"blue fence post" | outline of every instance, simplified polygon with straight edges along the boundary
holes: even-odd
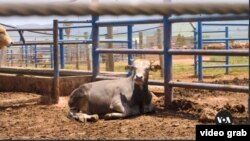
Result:
[[[93,81],[95,80],[99,72],[99,53],[95,50],[98,48],[99,40],[99,27],[96,23],[97,20],[98,22],[99,16],[92,16],[92,69]]]
[[[228,41],[229,36],[229,32],[228,27],[225,27],[225,36],[226,40],[225,45],[225,49],[228,50],[229,48],[229,39]],[[229,64],[229,56],[226,56],[225,59],[225,65],[230,65]],[[227,66],[225,68],[225,74],[229,74],[229,67]]]
[[[128,25],[127,28],[128,32],[127,36],[128,40],[128,49],[132,49],[133,38],[132,35],[132,26],[134,25]],[[132,65],[132,58],[133,60],[132,56],[133,57],[131,53],[129,53],[128,56],[128,65]]]
[[[169,107],[171,104],[173,96],[172,90],[172,86],[169,85],[169,83],[172,79],[172,56],[169,52],[170,48],[171,50],[172,43],[171,45],[172,28],[172,24],[169,20],[169,18],[168,16],[164,16],[163,18],[164,30],[164,75],[164,83],[165,101],[165,108]]]
[[[194,75],[197,76],[197,55],[194,55]],[[197,31],[195,27],[194,32],[194,47],[192,48],[197,49]]]
[[[64,45],[62,42],[60,45],[60,61],[61,69],[64,69]],[[59,39],[62,40],[64,39],[63,32],[63,28],[59,28]]]
[[[28,48],[25,44],[25,64],[27,68],[28,65]]]
[[[50,60],[51,68],[53,68],[53,47],[54,46],[50,45]]]
[[[203,67],[202,59],[202,55],[198,55],[198,80],[201,81],[203,80],[203,74],[202,65]],[[202,22],[200,21],[198,21],[198,27],[197,25],[198,29],[198,49],[202,50]]]
[[[34,58],[35,68],[37,68],[37,45],[34,45]]]

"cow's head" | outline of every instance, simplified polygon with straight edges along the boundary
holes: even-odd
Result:
[[[134,79],[136,84],[141,85],[146,84],[144,83],[148,81],[149,71],[155,71],[158,69],[153,65],[152,64],[153,62],[148,61],[150,60],[142,59],[137,59],[133,61],[133,65],[136,69],[136,73]]]
[[[6,29],[2,26],[0,24],[0,49],[1,49],[6,46],[9,47],[12,45],[12,40],[11,39],[6,31]]]

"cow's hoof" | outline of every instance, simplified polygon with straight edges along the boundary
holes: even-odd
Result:
[[[78,113],[75,115],[77,115],[75,119],[75,120],[86,123],[87,121],[87,115],[82,113]]]
[[[92,115],[90,119],[88,119],[92,122],[95,122],[99,120],[99,116],[97,114],[93,114],[95,115]]]
[[[87,122],[87,119],[85,118],[79,118],[78,121],[85,123]]]

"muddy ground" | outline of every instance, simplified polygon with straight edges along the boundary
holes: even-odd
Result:
[[[67,114],[68,109],[67,104],[68,97],[60,97],[59,103],[55,105],[43,105],[35,103],[32,100],[29,105],[15,104],[14,99],[22,99],[24,102],[26,98],[36,99],[37,95],[24,93],[0,92],[0,106],[8,103],[12,103],[13,107],[0,107],[0,139],[195,139],[195,125],[200,124],[214,124],[213,121],[215,114],[222,109],[227,109],[233,114],[234,124],[243,124],[247,122],[247,106],[248,94],[242,93],[224,92],[209,90],[199,90],[179,88],[174,88],[174,97],[173,106],[165,111],[164,108],[164,103],[163,88],[152,86],[149,88],[154,91],[158,99],[154,99],[154,105],[158,108],[155,114],[142,115],[126,119],[114,120],[110,120],[106,121],[102,119],[96,122],[82,123],[68,119]],[[248,79],[240,79],[236,78],[230,81],[226,80],[218,80],[213,83],[248,85],[249,81]]]

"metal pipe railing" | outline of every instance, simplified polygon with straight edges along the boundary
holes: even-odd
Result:
[[[7,29],[5,30],[9,32],[14,31],[53,31],[53,28],[13,28],[11,29]]]
[[[201,89],[214,90],[225,91],[238,92],[249,93],[249,88],[246,86],[240,86],[230,85],[214,84],[195,83],[185,82],[175,82],[171,81],[170,83],[169,81],[169,85],[173,86],[174,87],[190,88],[197,89]]]
[[[217,30],[213,31],[212,30],[210,31],[204,31],[201,33],[222,33],[226,31],[224,30],[219,30],[215,31]]]
[[[92,20],[86,20],[84,21],[58,21],[58,23],[92,23]]]
[[[225,60],[203,60],[203,62],[207,62],[220,63],[225,63]]]
[[[194,55],[194,75],[196,76],[198,72],[197,69],[198,71],[197,60],[197,55]],[[198,29],[196,28],[195,28],[193,33],[194,35],[193,34],[194,38],[194,42],[198,42],[197,41],[197,34],[198,34],[196,30]],[[195,43],[193,45],[193,49],[197,49],[197,44]]]
[[[109,21],[97,21],[96,24],[101,27],[102,26],[124,26],[136,24],[155,24],[160,23],[164,20],[161,18],[156,18],[154,19],[145,19],[129,20],[125,20]]]
[[[99,74],[100,65],[99,64],[99,52],[96,51],[98,47],[99,43],[99,28],[97,24],[95,23],[99,20],[99,16],[92,16],[92,44],[93,42],[92,47],[92,68],[93,66],[92,70],[93,80],[95,80],[97,75]]]
[[[142,49],[144,50],[140,49],[107,49],[99,48],[95,50],[99,53],[107,53],[122,54],[130,54],[128,53],[137,54],[163,54],[163,50],[161,49]]]
[[[130,41],[128,40],[119,40],[115,39],[117,40],[113,39],[102,39],[104,40],[99,40],[100,43],[127,43]]]
[[[227,41],[204,41],[201,43],[206,44],[220,43],[225,43]],[[194,42],[194,44],[198,44],[198,42]]]
[[[92,26],[90,25],[88,26],[69,26],[59,27],[59,29],[63,29],[74,28],[92,28]]]
[[[64,61],[65,63],[64,58],[64,52],[65,52],[64,48],[64,44],[61,44],[59,45],[60,49],[60,63],[61,69],[64,69]],[[64,38],[64,32],[63,28],[59,28],[59,38],[62,42]]]
[[[132,25],[128,25],[127,28],[128,34],[127,35],[128,45],[128,49],[132,49],[133,43],[133,26]],[[133,57],[131,53],[128,53],[128,64],[131,65],[132,65],[132,58],[133,60],[132,56]]]
[[[226,21],[231,20],[229,21],[236,20],[247,20],[249,19],[249,15],[247,14],[238,14],[240,15],[231,14],[221,15],[216,14],[212,15],[208,15],[198,16],[200,15],[195,16],[191,15],[193,16],[181,16],[171,17],[170,20],[172,23],[183,22],[188,22],[205,21]]]
[[[241,23],[243,24],[235,23],[204,23],[201,25],[210,26],[249,26],[249,24],[245,24]]]
[[[25,43],[21,42],[15,42],[11,45],[14,46],[29,45],[48,45],[53,44],[53,41],[26,41]],[[89,39],[85,40],[63,40],[63,38],[59,40],[58,43],[61,44],[92,44],[92,40]],[[130,41],[126,40],[115,40],[109,39],[105,39],[103,40],[99,40],[100,43],[127,43]]]
[[[247,64],[237,64],[233,65],[222,65],[208,66],[203,66],[203,68],[221,68],[234,67],[249,67],[249,65]]]
[[[11,45],[13,46],[17,46],[28,45],[49,45],[53,44],[53,41],[26,41],[25,44],[22,42],[15,42]],[[85,40],[73,40],[75,41],[71,40],[73,41],[67,40],[69,41],[65,40],[58,41],[59,44],[91,44],[92,42],[93,41]]]
[[[202,50],[203,48],[203,43],[202,28],[202,22],[200,21],[198,21],[197,26],[197,30],[198,38],[197,36],[198,40],[197,39],[198,43],[197,46],[198,47],[198,51]],[[200,53],[198,56],[198,68],[197,66],[198,70],[198,79],[200,82],[203,78],[203,72],[202,68],[203,62],[202,63],[203,58],[202,60],[203,57]]]
[[[205,38],[207,39],[203,39],[203,41],[219,41],[232,40],[250,40],[247,38]]]
[[[247,50],[217,50],[219,49],[215,50],[201,50],[185,49],[173,49],[169,50],[169,53],[175,55],[208,55],[223,56],[227,55],[230,56],[249,56],[249,51]]]
[[[228,50],[229,50],[229,38],[228,40],[229,36],[229,31],[228,27],[225,27],[225,39],[226,37],[225,44],[225,49]],[[229,62],[229,57],[227,54],[225,57],[225,65],[228,67],[225,67],[225,74],[229,74],[229,66],[228,68]]]

